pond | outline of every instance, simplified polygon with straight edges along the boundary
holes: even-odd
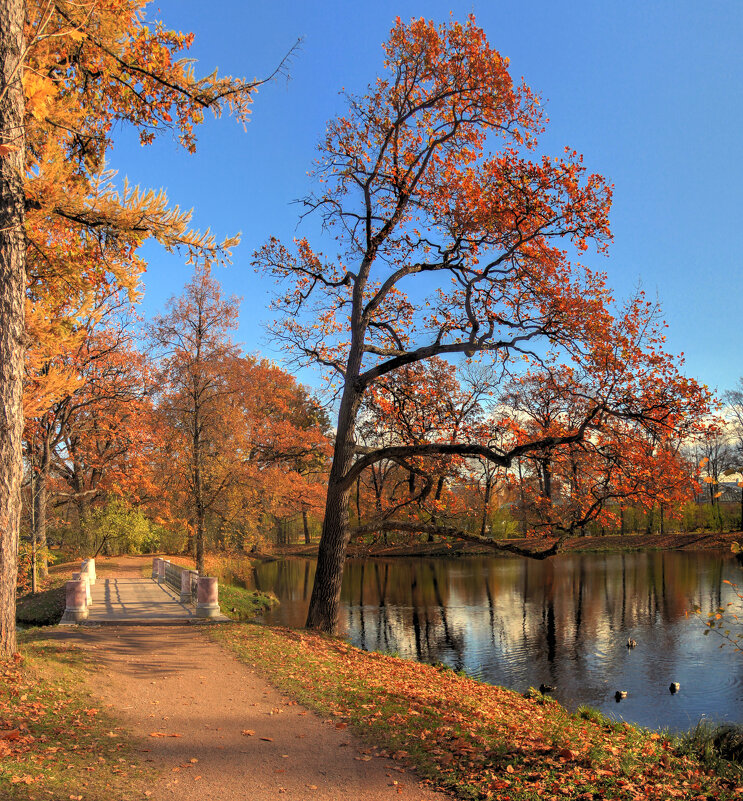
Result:
[[[743,654],[725,646],[717,635],[704,636],[701,619],[686,614],[696,603],[708,612],[734,597],[724,579],[743,583],[743,572],[729,554],[710,552],[645,552],[563,555],[544,561],[500,557],[352,559],[347,562],[343,585],[341,626],[350,641],[361,648],[388,652],[431,663],[440,661],[485,681],[521,691],[544,684],[556,687],[552,695],[571,710],[584,703],[618,718],[653,728],[688,729],[702,719],[743,723]],[[303,626],[315,568],[313,560],[290,559],[261,564],[254,575],[258,589],[274,591],[282,603],[265,617],[267,623],[297,627]],[[680,691],[673,695],[668,689],[672,682],[681,683]],[[618,704],[614,697],[617,690],[628,693]],[[637,647],[627,648],[628,637],[637,641]]]

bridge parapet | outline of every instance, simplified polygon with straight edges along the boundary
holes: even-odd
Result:
[[[205,618],[221,616],[218,600],[218,579],[214,577],[199,576],[198,572],[189,568],[184,568],[173,564],[168,560],[157,557],[153,561],[153,578],[157,575],[158,583],[164,583],[179,593],[181,602],[196,606],[196,616]]]

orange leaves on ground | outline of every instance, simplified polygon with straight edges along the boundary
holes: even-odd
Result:
[[[0,761],[2,766],[0,784],[4,781],[14,784],[37,784],[43,789],[51,789],[55,798],[67,798],[67,793],[80,790],[80,770],[118,771],[117,778],[111,776],[112,782],[131,775],[119,763],[123,741],[107,738],[102,711],[89,707],[89,697],[79,689],[75,681],[58,668],[68,662],[80,673],[80,658],[73,648],[57,645],[50,646],[35,642],[28,646],[33,656],[0,663]],[[53,652],[52,658],[45,661],[47,647]]]
[[[166,738],[164,737],[179,738],[183,736],[178,733],[169,733],[157,732],[153,732],[148,735],[154,738]]]
[[[641,786],[644,798],[661,801],[671,796],[669,788],[686,786],[684,797],[705,792],[710,797],[725,797],[731,787],[688,757],[679,757],[664,734],[645,732],[626,724],[613,727],[569,713],[555,701],[525,697],[435,667],[374,653],[362,652],[341,641],[301,632],[245,626],[213,632],[278,686],[324,715],[333,714],[378,745],[367,749],[356,759],[365,760],[379,754],[415,763],[437,786],[465,797],[516,799],[545,798],[629,798]]]

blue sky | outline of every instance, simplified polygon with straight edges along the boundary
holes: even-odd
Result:
[[[743,372],[741,309],[743,301],[743,159],[741,149],[743,118],[743,5],[737,0],[618,2],[535,0],[458,2],[383,0],[371,3],[276,0],[272,2],[169,0],[149,6],[148,17],[197,36],[191,52],[200,75],[218,67],[221,73],[252,77],[267,76],[300,36],[303,41],[290,66],[290,80],[280,78],[260,89],[246,130],[228,117],[202,125],[196,155],[185,154],[168,135],[146,149],[124,130],[118,136],[108,165],[142,186],[166,189],[172,202],[194,210],[194,224],[200,228],[211,227],[218,236],[242,232],[242,243],[235,252],[232,266],[216,273],[227,293],[243,296],[239,340],[246,349],[279,359],[261,328],[272,286],[250,268],[251,253],[272,234],[288,240],[299,232],[311,234],[316,226],[297,227],[300,208],[291,202],[303,196],[310,186],[307,176],[327,120],[344,109],[339,89],[361,93],[381,70],[381,47],[397,15],[444,21],[473,13],[493,46],[510,59],[512,76],[521,77],[545,100],[550,121],[541,149],[559,155],[566,144],[584,154],[586,165],[615,185],[612,227],[615,239],[608,258],[589,255],[584,263],[608,273],[609,283],[620,299],[639,286],[663,304],[670,351],[686,353],[686,373],[721,391],[733,387]],[[187,282],[191,270],[153,244],[146,246],[144,314],[152,315]]]

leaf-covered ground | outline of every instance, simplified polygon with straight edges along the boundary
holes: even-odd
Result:
[[[87,659],[79,649],[63,643],[47,640],[37,640],[35,632],[26,632],[22,638],[21,652],[12,660],[0,662],[0,797],[4,801],[54,799],[83,799],[90,801],[142,797],[136,790],[143,773],[131,752],[125,732],[92,701],[83,684]]]
[[[373,746],[375,751],[410,763],[437,788],[445,789],[463,799],[710,799],[742,798],[743,790],[733,771],[725,778],[694,758],[680,754],[669,737],[611,721],[592,711],[572,714],[552,700],[537,693],[527,699],[514,692],[488,685],[443,669],[357,649],[340,640],[311,633],[249,625],[235,625],[218,628],[211,633],[280,688],[312,709],[339,717],[338,726],[349,725]]]

